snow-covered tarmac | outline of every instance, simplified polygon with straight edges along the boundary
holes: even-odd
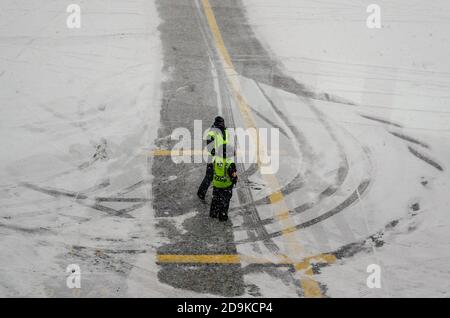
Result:
[[[220,57],[196,51],[215,44],[208,37],[199,1],[98,1],[81,1],[82,28],[66,28],[67,4],[49,0],[29,1],[3,0],[0,6],[0,146],[0,296],[76,297],[115,296],[191,297],[226,294],[214,266],[200,270],[210,278],[190,287],[201,274],[192,267],[157,266],[154,259],[161,246],[182,253],[185,246],[194,251],[207,245],[213,252],[225,243],[227,253],[235,248],[241,257],[278,261],[259,233],[266,233],[281,255],[302,258],[328,252],[339,257],[314,273],[313,279],[322,285],[323,295],[333,297],[449,297],[450,287],[450,220],[448,216],[450,181],[450,42],[448,31],[450,12],[448,1],[378,1],[382,15],[382,29],[366,28],[367,4],[356,0],[315,2],[294,0],[210,0],[226,45],[239,75],[234,76],[243,97],[253,109],[258,127],[276,125],[283,130],[281,168],[277,175],[286,204],[291,208],[290,220],[297,228],[288,241],[282,233],[286,226],[273,214],[277,205],[266,202],[271,190],[259,173],[252,174],[245,186],[250,191],[260,223],[248,224],[248,211],[240,208],[242,196],[235,195],[228,225],[217,236],[232,241],[210,244],[215,240],[201,236],[220,228],[210,222],[192,193],[181,194],[181,202],[172,202],[180,188],[194,189],[204,167],[162,169],[153,177],[151,150],[165,142],[158,133],[199,118],[208,122],[218,110],[229,111],[238,126],[243,124],[234,101],[226,94],[227,69],[221,70]],[[296,280],[302,272],[292,273],[286,268],[253,268],[243,261],[240,269],[226,273],[239,275],[230,293],[241,296],[294,297],[304,294]],[[73,262],[81,267],[82,289],[72,291],[66,287],[66,267]],[[369,264],[381,265],[382,289],[369,289],[366,284]],[[292,242],[304,247],[300,255],[292,255]],[[246,9],[247,21],[241,20],[242,7]],[[189,87],[178,91],[176,98],[171,88]],[[186,238],[203,242],[186,242]]]
[[[382,29],[370,29],[366,27],[366,3],[358,1],[330,1],[315,3],[305,1],[245,0],[251,26],[273,54],[285,67],[286,72],[313,90],[339,96],[353,102],[356,106],[315,101],[318,108],[335,124],[354,136],[368,152],[373,166],[373,181],[370,189],[357,208],[367,221],[367,231],[372,234],[382,231],[383,246],[371,252],[360,254],[323,269],[317,279],[326,284],[330,296],[351,296],[355,297],[374,296],[400,296],[404,297],[423,296],[448,297],[450,289],[450,238],[449,234],[450,220],[448,216],[450,179],[448,168],[450,161],[450,58],[450,43],[448,37],[450,7],[447,1],[378,1],[381,11]],[[366,285],[367,266],[373,263],[382,265],[382,289],[369,290]],[[408,147],[414,147],[443,167],[443,172],[413,156]],[[306,115],[302,110],[293,106],[287,111],[300,128]],[[400,220],[394,229],[383,231],[383,222]],[[399,126],[380,123],[369,118],[384,119]],[[417,212],[412,208],[416,202],[420,208]],[[422,141],[424,145],[418,145],[416,141]]]
[[[0,296],[70,296],[74,293],[66,287],[66,267],[73,262],[81,266],[83,286],[80,296],[129,295],[133,289],[126,286],[134,281],[130,272],[139,253],[150,252],[157,239],[153,228],[148,153],[156,136],[160,108],[161,56],[159,34],[157,30],[159,21],[153,1],[81,1],[81,29],[69,29],[66,25],[68,3],[57,1],[6,1],[1,2],[0,51],[0,100],[2,112],[0,119],[0,137],[2,148],[0,155]],[[113,250],[116,256],[101,256],[101,250]],[[144,270],[152,272],[152,263],[148,262]],[[90,261],[96,254],[98,259],[94,264]],[[144,282],[140,277],[135,288]],[[131,213],[135,219],[126,218]]]

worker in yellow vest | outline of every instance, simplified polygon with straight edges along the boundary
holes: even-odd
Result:
[[[228,133],[226,128],[224,119],[220,116],[217,116],[214,121],[214,122],[209,131],[207,137],[207,146],[210,154],[209,161],[214,157],[216,153],[216,149],[220,148],[223,145],[228,143]],[[200,186],[197,193],[198,197],[202,200],[204,200],[206,196],[207,191],[213,179],[213,175],[214,171],[212,161],[207,163],[206,173]]]
[[[216,154],[213,159],[213,196],[210,211],[210,217],[215,218],[217,217],[220,221],[228,221],[228,213],[230,201],[232,197],[232,190],[238,179],[236,166],[233,159],[235,155],[234,148],[229,144],[225,144],[216,149]]]

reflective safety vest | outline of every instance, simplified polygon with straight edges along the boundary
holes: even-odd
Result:
[[[225,139],[219,129],[220,128],[215,128],[215,129],[208,132],[208,136],[214,139],[214,148],[217,155],[217,149],[218,149],[223,145],[228,144],[228,132],[225,128]]]
[[[224,159],[226,158],[216,156],[215,158],[214,156],[214,169],[213,186],[216,188],[221,188],[221,189],[230,187],[233,184],[231,178],[228,173],[231,163],[234,163],[233,159],[229,158]]]

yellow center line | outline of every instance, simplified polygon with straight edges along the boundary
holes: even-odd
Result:
[[[210,29],[212,33],[219,54],[232,91],[236,100],[242,117],[247,128],[257,128],[254,120],[249,106],[240,89],[239,77],[234,67],[230,56],[224,42],[212,8],[210,4],[209,0],[202,0],[203,9]],[[261,174],[272,190],[269,199],[272,204],[276,204],[276,210],[275,215],[284,230],[282,230],[284,240],[291,258],[296,258],[302,256],[303,248],[295,238],[295,225],[289,214],[289,209],[280,190],[280,184],[274,174]],[[322,297],[319,284],[310,278],[313,272],[309,261],[302,261],[295,267],[300,269],[307,265],[308,269],[304,272],[308,276],[301,275],[300,281],[306,297]],[[261,168],[261,158],[266,158],[266,149],[259,143],[258,134],[252,139],[257,141],[258,149],[258,164]]]

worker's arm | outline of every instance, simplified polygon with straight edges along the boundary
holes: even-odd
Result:
[[[235,163],[231,163],[229,169],[229,175],[232,181],[233,185],[234,186],[237,182],[238,181],[237,170]]]
[[[215,149],[213,144],[210,144],[214,142],[214,138],[212,136],[208,136],[207,140],[206,141],[206,145],[208,150],[211,149],[210,153],[213,157],[215,154]]]

